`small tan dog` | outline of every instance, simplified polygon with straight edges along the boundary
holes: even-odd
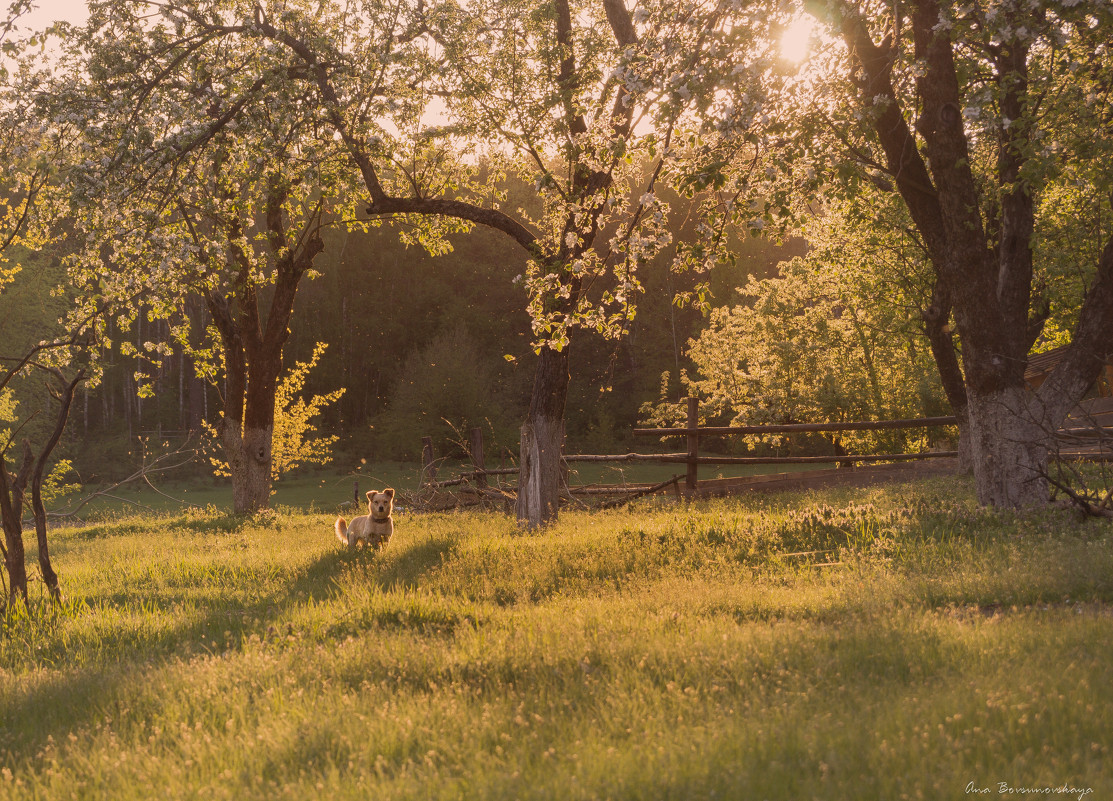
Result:
[[[394,489],[388,488],[380,492],[370,491],[366,493],[370,514],[356,517],[348,525],[343,517],[338,517],[335,524],[336,535],[340,542],[352,548],[359,540],[377,550],[384,549],[393,535],[393,523],[392,516]]]

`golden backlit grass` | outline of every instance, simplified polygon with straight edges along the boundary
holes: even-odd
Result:
[[[1113,526],[1059,510],[1026,515],[976,510],[962,481],[946,480],[880,489],[773,495],[597,514],[568,512],[554,529],[530,534],[496,514],[401,516],[390,550],[382,555],[340,550],[327,516],[284,516],[248,524],[209,514],[128,520],[55,534],[55,556],[69,600],[59,610],[37,600],[28,614],[10,611],[0,641],[0,798],[800,799],[970,798],[966,788],[1076,788],[1089,800],[1113,796],[1110,744],[1113,719]]]

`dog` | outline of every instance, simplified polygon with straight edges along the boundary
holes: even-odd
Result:
[[[395,490],[387,487],[383,492],[370,491],[366,493],[370,514],[356,517],[348,524],[343,517],[338,517],[335,523],[335,530],[338,540],[349,547],[353,547],[360,541],[376,550],[385,548],[392,536],[394,530],[392,515]]]

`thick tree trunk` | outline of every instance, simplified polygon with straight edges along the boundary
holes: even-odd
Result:
[[[272,483],[271,476],[271,441],[274,427],[248,429],[241,434],[238,428],[227,425],[223,437],[223,445],[231,476],[233,492],[233,510],[235,514],[251,514],[268,507]]]
[[[261,300],[249,258],[236,243],[244,228],[236,221],[229,227],[229,264],[238,271],[233,293],[228,297],[212,291],[206,293],[207,308],[223,342],[227,387],[221,437],[233,484],[233,506],[235,514],[249,514],[268,506],[271,487],[272,445],[275,417],[275,393],[283,362],[283,347],[289,335],[289,325],[300,280],[324,247],[316,219],[303,231],[296,249],[289,248],[284,208],[289,188],[280,176],[274,173],[269,179],[266,207],[266,236],[275,265],[275,280],[265,320],[260,307]]]
[[[242,339],[233,328],[225,336],[225,362],[228,385],[221,434],[221,440],[233,487],[233,510],[235,514],[252,514],[268,506],[271,486],[272,441],[275,405],[274,390],[281,367],[281,343],[277,348],[277,353],[250,363],[246,360]]]
[[[529,414],[521,429],[519,483],[517,503],[517,516],[519,523],[534,527],[550,524],[557,519],[560,499],[561,471],[560,461],[564,435],[564,415],[569,379],[568,348],[558,351],[544,346],[537,366]]]
[[[1051,427],[1038,413],[1033,403],[1033,396],[1025,387],[1019,386],[982,396],[972,392],[968,409],[971,453],[977,496],[980,504],[1009,508],[1017,508],[1047,504],[1049,496],[1047,479],[1048,449]]]
[[[862,78],[858,87],[863,102],[878,110],[873,123],[890,171],[920,235],[938,278],[930,305],[924,312],[927,334],[955,415],[961,419],[960,456],[972,466],[980,503],[1013,508],[1047,503],[1046,469],[1051,431],[1086,389],[1082,379],[1096,374],[1096,363],[1064,365],[1057,372],[1080,380],[1061,382],[1065,390],[1052,397],[1051,387],[1037,395],[1026,388],[1023,377],[1028,352],[1046,318],[1046,308],[1032,309],[1032,241],[1034,202],[1028,182],[1020,180],[1031,126],[1015,125],[1002,130],[997,166],[1000,201],[998,213],[982,213],[982,187],[975,175],[962,113],[965,101],[949,30],[941,25],[938,0],[914,0],[909,8],[916,57],[924,67],[916,83],[916,110],[895,91],[892,75],[895,43],[889,38],[875,44],[865,17],[852,4],[843,5],[842,30]],[[1002,115],[1017,121],[1027,117],[1027,45],[1017,41],[990,54],[998,75],[1009,76],[1000,82]],[[1077,364],[1080,349],[1107,355],[1113,301],[1096,302],[1104,283],[1101,270],[1088,296],[1069,360]],[[952,310],[962,346],[962,368],[960,373],[948,322]],[[914,118],[920,142],[907,123]],[[1095,330],[1087,334],[1087,319],[1092,317]]]
[[[522,425],[520,443],[521,455],[517,504],[517,515],[519,522],[534,527],[548,524],[557,520],[561,479],[560,454],[564,433],[563,420],[558,418],[532,418]]]

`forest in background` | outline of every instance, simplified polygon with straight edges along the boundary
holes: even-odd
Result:
[[[28,0],[15,0],[5,38],[3,151],[12,164],[2,205],[5,309],[0,414],[8,446],[33,433],[12,483],[4,530],[15,537],[26,478],[33,494],[72,410],[60,455],[76,456],[83,480],[99,479],[187,432],[208,432],[225,458],[238,514],[265,507],[272,480],[293,463],[280,452],[293,410],[341,454],[365,460],[412,458],[426,433],[444,454],[474,425],[488,429],[492,449],[519,447],[518,520],[542,526],[557,517],[561,447],[612,450],[632,423],[677,423],[684,395],[698,395],[706,422],[829,422],[954,412],[961,463],[974,472],[980,502],[1010,507],[1045,504],[1055,433],[1113,356],[1113,241],[1108,240],[1110,64],[1103,3],[1056,3],[1037,9],[916,6],[672,3],[479,2],[473,5],[278,3],[89,4],[89,24],[14,35]],[[1063,345],[1062,359],[1038,388],[1024,377],[1030,354]],[[878,447],[873,436],[816,443],[824,447]]]
[[[318,342],[328,346],[304,384],[305,397],[321,395],[343,388],[343,395],[312,422],[320,434],[337,437],[332,453],[340,466],[386,460],[413,461],[420,457],[422,436],[432,436],[438,455],[462,454],[468,430],[483,427],[491,455],[517,452],[518,428],[529,399],[533,354],[526,293],[520,281],[527,259],[503,234],[484,229],[451,236],[451,251],[437,256],[401,240],[398,225],[388,223],[364,233],[332,227],[314,264],[320,275],[300,285],[284,359],[288,367],[310,358]],[[71,460],[82,483],[116,480],[131,472],[146,447],[149,455],[189,441],[204,448],[205,424],[212,426],[221,414],[222,375],[205,382],[179,346],[157,367],[139,356],[122,354],[119,341],[170,340],[164,321],[139,319],[103,355],[103,381],[80,389],[57,457]],[[688,343],[708,325],[709,313],[676,301],[678,293],[691,291],[699,276],[646,270],[646,290],[627,336],[617,341],[587,332],[572,348],[567,427],[570,448],[597,453],[631,448],[630,428],[644,419],[643,405],[685,397],[679,371],[692,369]],[[57,289],[65,284],[64,235],[48,250],[23,255],[20,280],[0,296],[0,334],[14,353],[40,340],[71,307],[71,299]],[[800,237],[785,243],[754,237],[737,239],[737,259],[713,272],[710,306],[731,306],[748,277],[775,277],[780,260],[803,254],[807,246]],[[33,373],[12,383],[14,401],[28,408],[51,405],[43,382]],[[154,395],[145,399],[137,393],[136,371],[151,377]],[[185,311],[205,324],[205,306],[198,297]],[[182,474],[212,473],[208,460],[200,459]],[[28,423],[28,432],[47,423],[45,415]]]

